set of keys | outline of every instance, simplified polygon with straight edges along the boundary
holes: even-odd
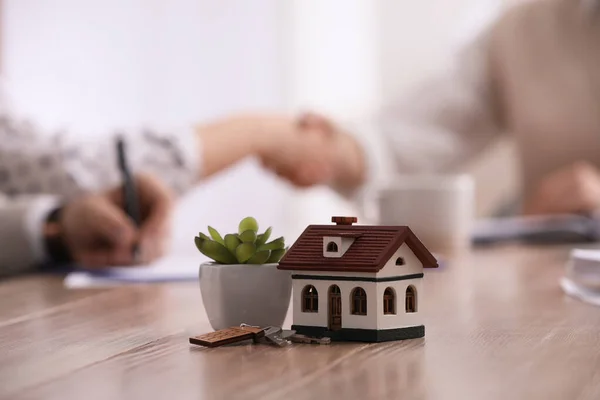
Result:
[[[303,335],[296,334],[296,331],[292,330],[284,330],[278,327],[267,327],[265,330],[265,335],[258,340],[259,343],[263,343],[275,345],[281,347],[289,346],[292,343],[317,344],[330,344],[331,340],[327,337],[319,338],[310,337]]]
[[[209,347],[218,347],[230,344],[252,340],[256,343],[267,344],[273,345],[279,347],[283,347],[287,346],[291,343],[290,339],[294,337],[296,331],[290,330],[284,330],[279,327],[273,327],[271,326],[264,328],[243,324],[238,327],[233,327],[190,338],[189,341],[191,344]]]
[[[284,330],[279,327],[265,327],[265,333],[263,337],[258,340],[259,343],[268,344],[274,345],[280,347],[284,347],[289,345],[292,343],[288,340],[295,335],[295,331],[291,330]]]

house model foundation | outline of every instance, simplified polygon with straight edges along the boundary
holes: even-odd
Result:
[[[309,225],[280,261],[278,268],[292,271],[293,287],[293,329],[299,334],[316,337],[329,337],[333,340],[376,342],[424,337],[425,332],[420,305],[422,298],[422,284],[425,268],[438,268],[437,260],[407,226],[384,226],[356,225],[357,217],[332,217],[333,225]]]

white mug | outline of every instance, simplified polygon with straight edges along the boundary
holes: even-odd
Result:
[[[378,205],[379,221],[380,225],[405,225],[409,227],[430,251],[441,253],[452,253],[470,248],[471,242],[471,236],[474,218],[475,194],[474,181],[469,175],[430,175],[424,176],[413,175],[396,177],[394,182],[378,190]]]

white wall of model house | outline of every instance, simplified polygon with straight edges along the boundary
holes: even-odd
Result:
[[[423,314],[419,309],[419,301],[422,296],[423,284],[423,278],[416,278],[404,280],[384,283],[378,283],[376,295],[377,303],[377,329],[380,330],[402,328],[423,325]],[[395,308],[396,314],[384,314],[384,291],[389,287],[395,291]],[[405,303],[407,287],[412,286],[415,292],[415,296],[416,312],[406,312]]]
[[[376,329],[377,325],[377,302],[369,299],[375,299],[377,292],[376,282],[370,282],[332,281],[295,279],[293,285],[293,291],[295,298],[294,306],[293,310],[294,314],[293,324],[320,327],[328,327],[329,321],[329,290],[331,286],[336,285],[340,288],[341,296],[341,328],[366,329]],[[367,296],[367,315],[352,315],[350,311],[351,309],[351,292],[358,287],[364,289]],[[302,293],[306,285],[312,285],[317,289],[319,305],[317,313],[311,312],[303,312],[301,308],[302,304]]]
[[[377,278],[383,278],[397,276],[402,276],[423,273],[423,268],[422,263],[406,243],[403,243],[393,256],[387,261],[385,266],[376,275]],[[404,265],[396,265],[396,260],[401,257],[404,261]]]
[[[369,329],[392,329],[422,325],[423,321],[419,309],[419,304],[423,294],[423,278],[416,278],[387,282],[373,282],[330,280],[293,279],[293,324],[321,327],[327,327],[329,323],[329,291],[331,286],[336,285],[341,289],[342,328]],[[358,272],[320,271],[294,271],[294,274],[307,274],[320,276],[377,278],[412,275],[424,272],[421,262],[407,245],[403,244],[387,262],[384,267],[377,273]],[[351,314],[352,304],[352,291],[358,287],[363,288],[367,296],[367,315],[355,315]],[[302,311],[304,289],[309,285],[314,286],[318,294],[318,312],[306,312]],[[395,315],[384,315],[384,290],[389,287],[395,291]],[[416,292],[415,300],[417,307],[417,312],[406,313],[405,304],[406,289],[412,285]],[[401,266],[396,266],[396,260],[399,256],[404,259],[405,264]]]
[[[294,300],[293,305],[293,324],[297,325],[317,327],[329,327],[329,290],[334,284],[340,288],[341,296],[341,327],[345,329],[376,329],[380,330],[410,327],[422,325],[423,321],[422,313],[419,312],[419,303],[422,290],[422,279],[414,279],[383,283],[369,282],[329,281],[320,280],[312,281],[301,279],[295,279],[293,283]],[[367,296],[367,315],[352,315],[351,310],[352,299],[351,295],[353,290],[358,287],[364,289]],[[308,285],[314,286],[318,293],[318,312],[302,312],[302,295],[304,288]],[[384,293],[386,288],[392,288],[396,295],[396,314],[384,314]],[[408,286],[413,286],[417,295],[415,300],[417,307],[416,312],[405,312],[405,294]]]

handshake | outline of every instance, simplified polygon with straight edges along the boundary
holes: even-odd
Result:
[[[313,113],[306,113],[290,123],[284,121],[279,128],[272,129],[267,125],[264,132],[268,138],[257,152],[264,167],[283,179],[298,187],[307,187],[321,185],[352,188],[361,184],[364,178],[364,162],[362,149],[352,136],[343,131],[330,120],[320,115]]]

